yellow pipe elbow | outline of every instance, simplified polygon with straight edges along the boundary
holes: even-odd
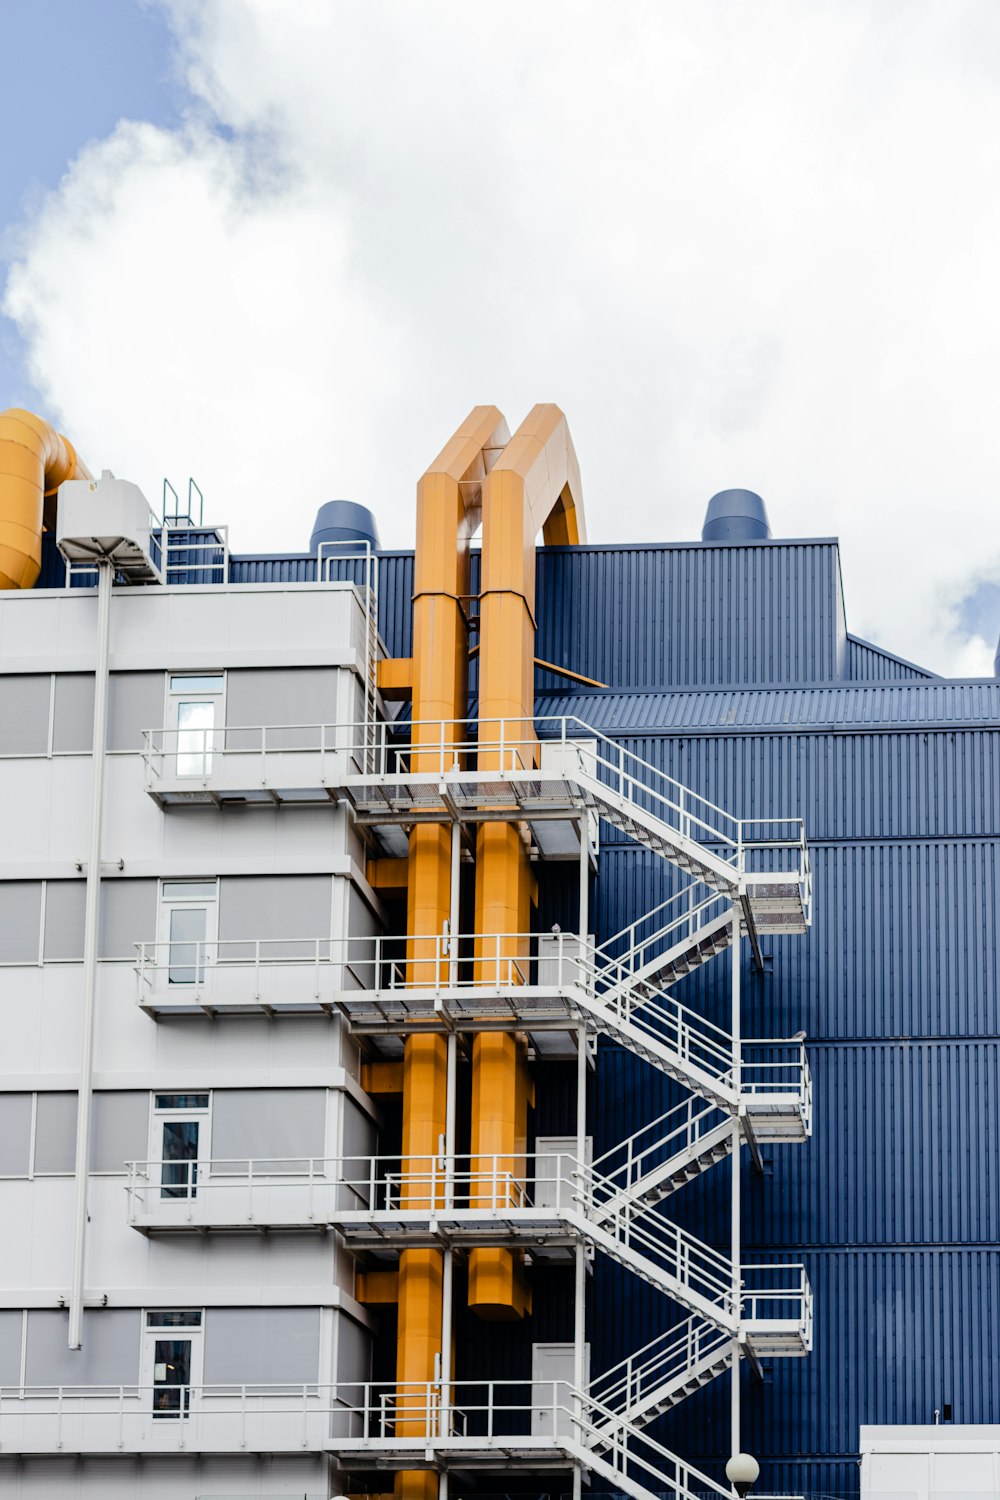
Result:
[[[13,408],[0,413],[0,589],[29,588],[35,584],[41,568],[41,538],[44,527],[54,522],[54,504],[48,504],[65,480],[93,477],[79,458],[73,445],[45,420],[25,410]]]

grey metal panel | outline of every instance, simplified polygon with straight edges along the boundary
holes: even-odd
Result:
[[[67,1348],[68,1311],[31,1308],[27,1314],[26,1359],[25,1383],[35,1385],[75,1384],[112,1385],[137,1383],[139,1373],[140,1345],[140,1313],[137,1309],[117,1308],[86,1309],[84,1313],[82,1350],[72,1351]]]
[[[91,753],[93,744],[93,720],[95,681],[92,674],[61,674],[56,674],[52,742],[54,751]]]
[[[77,1096],[75,1092],[45,1091],[38,1094],[36,1104],[34,1171],[39,1174],[53,1173],[58,1174],[73,1173],[75,1164]]]
[[[108,714],[108,749],[114,751],[140,751],[143,747],[143,731],[160,726],[164,721],[164,701],[165,685],[163,672],[128,672],[111,674],[109,681]]]
[[[212,1159],[232,1161],[242,1170],[246,1160],[279,1159],[291,1168],[303,1170],[310,1158],[323,1158],[326,1154],[326,1089],[307,1089],[266,1088],[262,1089],[225,1089],[214,1092],[212,1106]]]
[[[2,1309],[0,1313],[0,1386],[20,1385],[23,1323],[24,1311],[17,1309]]]
[[[47,881],[43,954],[45,961],[66,960],[82,960],[84,940],[85,880]]]
[[[38,958],[41,912],[41,881],[2,881],[0,885],[0,963],[36,963]]]
[[[204,1383],[219,1385],[313,1383],[318,1379],[319,1355],[319,1309],[306,1307],[274,1307],[215,1308],[206,1312],[204,1339]]]
[[[149,1134],[150,1097],[147,1091],[102,1091],[94,1093],[91,1139],[90,1169],[96,1172],[125,1172],[125,1162],[146,1159]]]
[[[121,879],[103,879],[101,886],[99,957],[132,959],[136,957],[136,943],[155,941],[157,922],[157,883],[155,879]]]
[[[307,726],[334,726],[337,721],[337,694],[339,668],[288,668],[284,669],[245,669],[230,671],[227,676],[226,695],[227,747],[232,748],[256,748],[260,739],[251,733],[243,737],[234,731],[239,726],[295,726],[284,732],[268,732],[267,743],[271,748],[312,746],[320,743],[320,736]]]
[[[26,1176],[29,1170],[32,1103],[32,1095],[28,1093],[0,1093],[0,1176]]]
[[[341,1155],[346,1159],[353,1159],[369,1157],[375,1153],[377,1132],[374,1121],[345,1094],[343,1098],[342,1139]],[[348,1174],[356,1177],[357,1173]]]
[[[337,1320],[336,1378],[338,1382],[363,1383],[370,1379],[372,1351],[372,1334],[344,1312],[338,1312]]]
[[[315,952],[312,940],[329,938],[331,932],[332,876],[262,876],[258,877],[223,877],[219,883],[219,940],[229,942],[259,939],[267,941],[266,953],[270,956],[304,957]],[[230,958],[240,956],[242,949],[227,948],[224,952]],[[292,940],[281,945],[276,939]]]
[[[0,754],[44,754],[48,747],[50,677],[46,675],[0,675]]]

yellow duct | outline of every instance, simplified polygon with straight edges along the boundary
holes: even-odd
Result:
[[[92,477],[70,442],[43,419],[23,409],[13,408],[0,414],[0,589],[32,588],[41,570],[41,533],[54,525],[56,491],[68,479]]]
[[[469,543],[480,522],[483,484],[491,462],[508,440],[507,425],[496,407],[476,407],[418,482],[413,627],[412,699],[414,721],[455,721],[466,713],[468,650],[466,601],[469,591]],[[434,1250],[406,1250],[400,1254],[398,1289],[397,1380],[401,1384],[433,1381],[442,1332],[442,1254]],[[438,948],[433,935],[440,934],[451,909],[450,831],[442,825],[418,825],[410,834],[407,884],[410,979],[418,979]],[[403,1085],[403,1157],[436,1155],[445,1126],[447,1095],[445,1040],[437,1035],[416,1035],[406,1038]],[[403,1471],[395,1477],[396,1500],[432,1500],[438,1490],[435,1475],[426,1471]],[[423,1411],[397,1420],[398,1435],[423,1435]],[[413,758],[414,770],[437,768],[438,756]],[[405,1396],[401,1389],[402,1413],[406,1412]],[[429,942],[414,939],[431,934]],[[462,734],[448,729],[451,739]]]
[[[535,405],[491,470],[484,489],[480,621],[480,766],[499,766],[498,728],[487,721],[501,719],[531,722],[534,713],[535,577],[535,540],[540,529],[548,544],[577,544],[585,540],[579,468],[565,416],[556,405]],[[473,1041],[472,1171],[486,1171],[496,1155],[514,1172],[523,1174],[527,1087],[523,1049],[513,1037],[479,1034]],[[517,951],[513,935],[528,931],[532,880],[527,854],[516,823],[486,822],[477,834],[475,931],[479,934],[511,934],[508,957]],[[517,1318],[531,1306],[519,1259],[506,1249],[473,1250],[469,1265],[469,1304],[484,1318]],[[533,731],[521,752],[530,763],[538,763]]]

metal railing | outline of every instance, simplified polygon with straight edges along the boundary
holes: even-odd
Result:
[[[707,1361],[720,1358],[733,1347],[733,1337],[696,1313],[659,1335],[593,1380],[590,1387],[591,1397],[631,1420],[637,1408],[651,1406],[668,1397],[673,1388],[681,1386],[693,1370]]]
[[[592,1395],[558,1381],[496,1381],[359,1385],[356,1408],[366,1435],[349,1446],[357,1452],[374,1445],[406,1451],[412,1447],[441,1447],[458,1453],[501,1438],[516,1446],[518,1438],[532,1447],[561,1449],[577,1460],[591,1463],[599,1475],[624,1478],[630,1492],[673,1495],[678,1500],[698,1500],[717,1495],[729,1500],[733,1494],[639,1430]]]
[[[69,1385],[0,1385],[0,1449],[7,1452],[102,1452],[127,1450],[200,1449],[217,1452],[324,1450],[340,1425],[347,1436],[360,1431],[360,1420],[344,1402],[336,1384],[292,1383],[194,1385],[139,1384]]]
[[[619,1192],[641,1192],[644,1180],[678,1158],[693,1159],[704,1138],[724,1128],[732,1129],[732,1117],[717,1105],[692,1096],[641,1127],[625,1140],[616,1144],[593,1162],[593,1169],[609,1184],[613,1184]]]

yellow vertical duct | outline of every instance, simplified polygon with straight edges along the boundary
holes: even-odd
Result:
[[[480,766],[500,766],[499,730],[490,720],[532,721],[534,712],[535,582],[535,540],[540,529],[547,544],[577,544],[585,539],[579,469],[566,419],[556,405],[535,405],[491,470],[484,489],[480,621]],[[523,1048],[512,1034],[480,1034],[473,1041],[472,1172],[489,1172],[496,1157],[511,1171],[523,1174],[528,1087]],[[529,924],[531,872],[517,823],[482,823],[477,836],[476,875],[476,933],[488,934],[525,934]],[[482,1317],[517,1318],[531,1306],[520,1260],[506,1249],[474,1249],[469,1262],[469,1303]],[[531,741],[519,751],[529,762],[538,763],[533,731],[522,735]],[[507,743],[518,735],[512,730],[504,736]]]
[[[30,589],[37,580],[41,565],[41,539],[43,528],[53,526],[56,492],[64,480],[93,477],[78,457],[72,444],[45,420],[25,410],[13,408],[0,413],[0,589]]]
[[[466,713],[468,645],[469,543],[480,522],[483,483],[491,460],[508,442],[507,425],[496,407],[475,407],[418,484],[413,631],[413,721],[455,721]],[[434,1250],[406,1250],[400,1255],[397,1363],[398,1385],[433,1381],[442,1332],[442,1254]],[[410,834],[408,872],[408,959],[411,980],[419,977],[436,953],[435,935],[440,934],[450,911],[450,829],[440,825],[422,825]],[[438,1035],[414,1035],[405,1041],[403,1096],[403,1157],[435,1156],[444,1130],[447,1098],[445,1040]],[[405,1471],[395,1477],[396,1500],[434,1500],[437,1478],[428,1471]],[[400,1436],[424,1435],[425,1422],[422,1410],[396,1427]],[[437,768],[438,757],[414,757],[414,770]],[[409,1202],[420,1195],[420,1186],[410,1190]],[[446,736],[462,738],[461,733],[448,729]]]

